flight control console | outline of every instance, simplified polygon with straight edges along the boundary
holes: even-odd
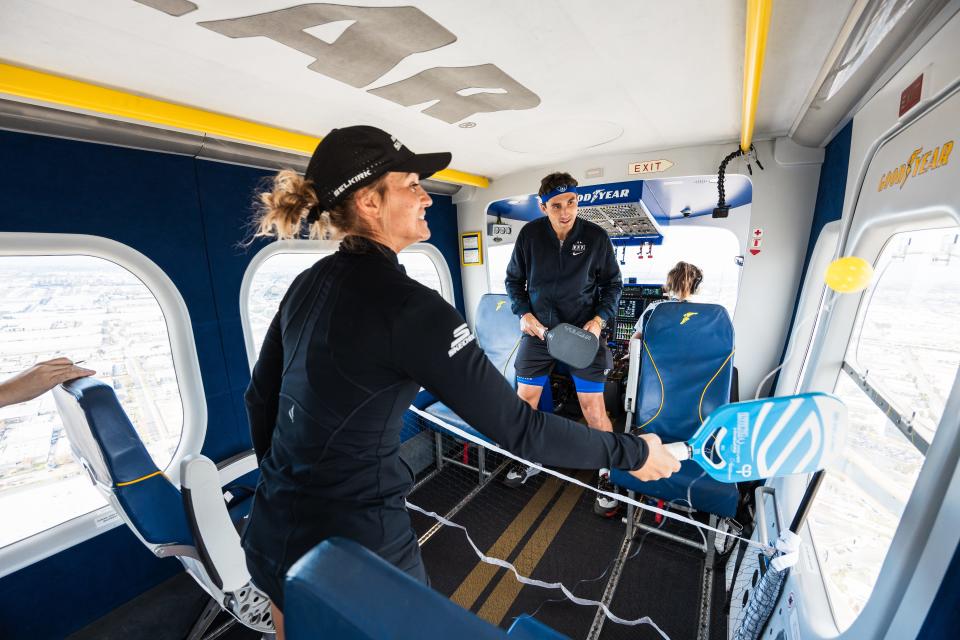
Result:
[[[609,347],[615,359],[628,353],[629,347],[629,341],[634,332],[636,323],[645,309],[652,303],[666,298],[663,292],[663,286],[658,284],[633,284],[625,283],[619,303],[616,321],[610,329],[610,334],[607,339]]]

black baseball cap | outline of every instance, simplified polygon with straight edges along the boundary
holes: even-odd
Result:
[[[327,210],[342,202],[344,198],[356,189],[371,183],[388,172],[416,173],[424,179],[447,167],[453,156],[448,152],[424,154],[416,154],[391,135],[376,127],[360,125],[332,130],[317,146],[310,160],[305,176],[312,183],[322,209]]]

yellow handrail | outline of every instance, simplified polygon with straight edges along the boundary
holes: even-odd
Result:
[[[64,77],[0,62],[0,93],[45,103],[50,103],[84,111],[206,134],[308,155],[312,153],[320,138],[209,111],[141,96]],[[447,169],[434,175],[433,179],[451,183],[485,188],[489,186],[489,178],[452,169]]]
[[[766,44],[772,7],[772,0],[747,0],[747,11],[745,45],[743,86],[742,125],[740,147],[744,153],[748,152],[752,143],[757,105],[759,96]]]

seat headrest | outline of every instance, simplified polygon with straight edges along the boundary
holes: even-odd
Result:
[[[417,581],[354,541],[333,537],[323,542],[303,556],[288,572],[285,580],[284,613],[285,634],[289,640],[314,639],[322,632],[324,636],[344,640],[368,640],[391,637],[428,639],[458,637],[484,640],[505,638],[504,632],[460,607],[442,595]]]
[[[706,416],[716,408],[729,402],[732,375],[734,339],[733,325],[725,308],[716,304],[681,302],[665,302],[653,309],[644,329],[644,346],[641,357],[641,371],[638,393],[638,407],[635,423],[657,433],[666,441],[686,440],[691,437]]]
[[[117,485],[141,478],[158,470],[122,407],[112,387],[95,378],[82,378],[64,383],[55,394],[58,406],[66,405],[67,415],[64,415],[64,425],[72,444],[76,436],[80,456],[91,452],[91,445],[96,447],[105,468],[106,478],[97,478],[109,485]],[[77,413],[70,405],[79,408],[81,413]]]
[[[476,335],[479,345],[497,369],[513,384],[515,377],[513,364],[520,335],[519,318],[512,313],[509,297],[503,294],[484,294],[478,304],[475,323]]]
[[[93,477],[96,482],[106,487],[111,487],[114,483],[106,460],[88,422],[86,414],[81,404],[87,390],[96,388],[104,383],[90,378],[82,378],[56,386],[53,390],[53,396],[72,450],[75,456]]]
[[[54,390],[54,396],[73,450],[101,486],[113,495],[132,527],[147,543],[194,545],[184,511],[180,493],[158,469],[123,409],[112,387],[94,378],[82,378],[64,383]]]

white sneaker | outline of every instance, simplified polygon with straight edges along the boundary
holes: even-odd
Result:
[[[512,466],[508,471],[503,483],[512,488],[520,487],[530,478],[540,473],[540,469],[538,468],[517,463]]]
[[[605,495],[597,494],[594,504],[594,513],[603,517],[608,518],[614,517],[619,511],[621,503]],[[599,474],[598,485],[599,490],[611,493],[617,492],[617,487],[610,482],[609,478],[609,474]]]

